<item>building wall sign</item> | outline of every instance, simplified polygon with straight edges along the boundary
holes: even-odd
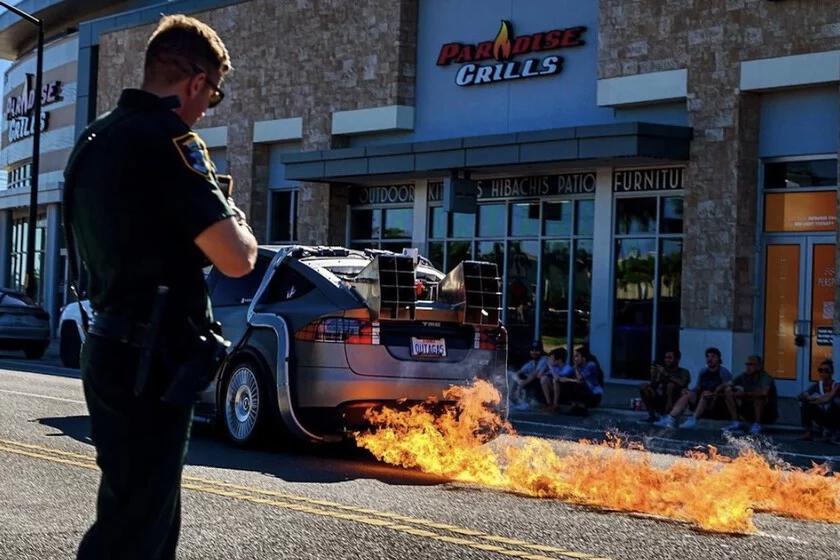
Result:
[[[352,187],[349,196],[349,205],[396,204],[409,204],[414,202],[414,184],[403,184],[401,185]]]
[[[21,94],[17,96],[11,96],[6,100],[5,117],[8,122],[8,142],[12,143],[34,135],[35,127],[35,117],[33,113],[35,103],[34,74],[27,73]],[[61,100],[60,92],[61,86],[61,81],[51,81],[42,85],[41,96],[41,105],[44,107]],[[42,111],[39,120],[40,132],[47,130],[49,123],[49,112]]]
[[[620,193],[680,190],[684,188],[684,167],[679,167],[669,168],[646,169],[636,170],[619,170],[613,172],[613,192]]]
[[[478,180],[478,200],[530,198],[552,196],[587,194],[595,193],[596,183],[596,172],[582,172],[556,175],[531,176],[507,178]],[[428,186],[428,201],[442,201],[442,182],[430,182]]]
[[[461,64],[454,80],[458,86],[472,86],[559,74],[563,69],[564,57],[554,54],[543,56],[531,56],[522,60],[515,60],[514,57],[524,56],[582,46],[586,42],[581,38],[587,28],[583,26],[541,32],[515,37],[512,22],[502,19],[500,29],[494,41],[486,41],[475,44],[465,44],[458,42],[447,43],[442,46],[437,61],[437,66],[445,67],[454,64]],[[478,64],[485,61],[493,61],[488,64]]]

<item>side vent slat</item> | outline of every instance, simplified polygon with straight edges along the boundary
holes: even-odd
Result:
[[[463,323],[482,326],[497,326],[500,321],[502,305],[501,280],[498,273],[498,267],[494,263],[475,261],[464,261],[447,274],[445,278],[440,282],[438,301],[451,305],[461,313]]]

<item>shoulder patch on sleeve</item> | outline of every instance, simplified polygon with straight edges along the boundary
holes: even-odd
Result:
[[[211,178],[211,171],[214,167],[204,143],[195,132],[189,132],[181,136],[172,139],[184,163],[193,171],[207,178]]]

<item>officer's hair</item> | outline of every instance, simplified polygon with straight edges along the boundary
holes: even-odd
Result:
[[[217,80],[224,77],[232,69],[229,54],[224,44],[216,32],[208,25],[194,18],[179,14],[164,16],[147,43],[144,67],[144,83],[160,83],[168,85],[197,74],[197,69],[206,73],[210,79]]]

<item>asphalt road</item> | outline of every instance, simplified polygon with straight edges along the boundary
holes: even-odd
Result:
[[[759,514],[755,519],[758,532],[747,536],[712,535],[675,521],[596,510],[551,500],[536,499],[450,481],[378,463],[364,451],[351,449],[321,450],[301,446],[245,451],[230,448],[205,427],[195,429],[184,477],[184,517],[179,558],[212,559],[247,558],[432,558],[630,559],[722,559],[738,558],[836,560],[840,555],[840,526],[797,521]],[[93,461],[95,451],[88,439],[87,413],[77,372],[41,362],[32,364],[16,359],[0,359],[0,559],[72,559],[78,542],[93,517],[98,472]]]

